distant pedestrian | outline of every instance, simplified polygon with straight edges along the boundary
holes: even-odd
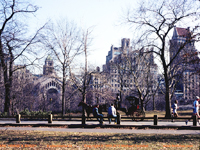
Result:
[[[200,116],[199,118],[199,109],[200,104],[199,103],[200,97],[198,96],[196,96],[196,99],[193,104],[193,112],[192,117],[195,116],[197,116],[198,118],[198,120],[199,120]],[[186,123],[186,126],[190,120],[191,119],[188,120],[184,123]],[[200,122],[198,121],[199,122],[199,126],[200,124]]]
[[[178,100],[175,100],[174,104],[172,106],[172,113],[174,117],[177,117],[178,115],[177,111],[178,107]]]
[[[93,109],[93,116],[97,118],[97,119],[100,123],[102,126],[103,122],[103,114],[100,114],[98,111],[99,105],[95,105],[95,107]]]
[[[177,110],[178,108],[178,100],[175,100],[174,104],[172,106],[173,111],[172,114],[172,118],[173,118],[177,118],[178,116]],[[173,122],[175,121],[172,119],[172,123]]]
[[[113,118],[115,118],[115,124],[117,124],[117,119],[116,110],[113,104],[111,104],[111,105],[108,109],[108,116],[109,124],[111,124],[112,117]]]

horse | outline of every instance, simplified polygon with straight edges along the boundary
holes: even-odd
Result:
[[[85,111],[86,109],[87,117],[89,117],[92,112],[93,114],[93,110],[94,106],[88,104],[82,101],[78,104],[78,108],[80,106],[84,107]],[[103,112],[107,111],[107,106],[108,108],[107,104],[102,104],[104,105],[99,105],[98,111],[101,115],[103,111],[105,111]]]
[[[82,108],[83,106],[86,111],[87,115],[87,116],[88,118],[93,111],[94,106],[93,108],[93,106],[86,103],[82,101],[78,104],[78,107],[82,106]]]
[[[107,112],[109,107],[109,104],[107,103],[105,104],[103,104],[99,105],[99,110],[98,108],[99,112],[100,113],[102,114],[102,112]]]
[[[137,107],[135,106],[131,106],[128,110],[127,112],[126,110],[126,115],[129,116],[133,116],[135,111],[137,110]]]

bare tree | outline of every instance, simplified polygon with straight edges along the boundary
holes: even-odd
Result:
[[[157,66],[154,62],[154,58],[152,53],[148,53],[154,49],[148,50],[150,49],[142,49],[137,51],[135,51],[127,58],[129,66],[128,64],[128,66],[130,79],[132,80],[131,84],[129,86],[132,95],[135,95],[137,99],[141,102],[141,109],[145,110],[144,109],[144,104],[148,103],[151,99],[150,97],[156,92],[156,87],[155,89],[157,77],[156,79]]]
[[[92,37],[91,39],[90,36],[92,32],[92,31],[90,28],[85,31],[82,32],[81,41],[83,47],[82,48],[84,55],[84,65],[82,75],[80,74],[77,76],[72,76],[71,74],[70,78],[73,84],[74,84],[81,94],[82,98],[82,102],[86,103],[86,99],[88,90],[90,88],[91,78],[92,80],[92,75],[93,71],[89,71],[88,68],[88,55],[89,47],[92,41]],[[82,124],[85,124],[85,119],[86,111],[84,107],[82,107]]]
[[[81,97],[81,101],[85,103],[86,103],[87,94],[89,93],[90,89],[90,84],[92,77],[92,72],[86,71],[88,69],[83,68],[85,69],[83,70],[82,74],[71,76],[70,75],[70,79],[73,84],[74,87],[75,85],[75,90],[77,89],[79,92]],[[82,108],[82,124],[85,124],[85,120],[86,112],[84,105]]]
[[[124,88],[128,87],[127,86],[126,82],[128,74],[127,73],[127,68],[128,66],[126,58],[123,54],[117,56],[116,57],[113,62],[110,62],[109,64],[110,72],[112,72],[112,75],[110,76],[107,76],[108,80],[111,80],[112,80],[113,86],[118,85],[119,85],[119,89],[117,94],[119,94],[119,99],[116,100],[120,102],[116,102],[116,106],[117,110],[120,106],[119,107],[118,103],[121,103],[124,98],[123,99],[124,95]],[[113,78],[112,76],[113,74]],[[108,78],[110,77],[110,79]]]
[[[29,49],[31,45],[37,42],[37,37],[39,33],[40,29],[31,37],[27,37],[26,29],[24,24],[22,24],[19,20],[25,18],[26,14],[30,14],[35,13],[38,9],[37,7],[30,4],[31,3],[26,3],[19,0],[2,0],[0,3],[0,55],[1,65],[3,69],[4,84],[5,90],[5,99],[4,112],[7,112],[9,116],[10,114],[11,116],[11,107],[12,95],[11,97],[12,91],[13,74],[15,70],[16,69],[13,69],[14,62],[21,57],[26,58],[29,62],[29,64],[33,64],[34,60],[32,61],[27,59],[27,56],[25,56],[25,52],[31,49]],[[29,55],[34,54],[33,51],[29,51]]]
[[[71,23],[65,20],[61,20],[56,23],[49,23],[49,26],[46,31],[44,43],[48,49],[49,50],[50,50],[55,57],[58,63],[57,62],[57,67],[62,77],[62,115],[66,114],[65,113],[65,97],[66,83],[67,79],[69,76],[69,69],[76,56],[78,56],[82,51],[82,47],[84,46],[81,42],[81,38],[80,31],[76,26],[74,23]]]
[[[157,66],[154,62],[153,54],[149,53],[149,49],[143,50],[145,49],[140,49],[142,50],[134,50],[130,52],[127,54],[120,55],[116,58],[114,63],[116,67],[117,71],[118,80],[117,80],[120,86],[120,96],[121,98],[123,92],[125,97],[127,95],[131,95],[133,96],[140,101],[141,105],[141,108],[144,109],[144,103],[147,103],[150,99],[149,97],[155,93],[156,89],[154,86],[156,78],[155,70],[156,71],[157,70]],[[128,91],[124,93],[124,90]]]
[[[136,32],[138,29],[139,34],[138,35],[138,42],[141,42],[144,47],[154,47],[153,53],[157,55],[159,59],[162,66],[163,73],[165,84],[165,91],[166,113],[166,117],[171,117],[171,95],[174,88],[171,83],[174,77],[170,75],[172,69],[170,68],[172,63],[173,63],[177,56],[182,50],[186,44],[190,42],[190,41],[197,36],[193,34],[192,37],[188,38],[185,43],[180,46],[178,50],[172,59],[168,60],[168,55],[169,49],[168,44],[170,33],[174,26],[183,23],[193,23],[193,25],[197,27],[193,28],[195,29],[199,28],[197,23],[199,15],[199,2],[194,0],[180,0],[176,1],[170,0],[159,0],[161,1],[146,2],[142,1],[138,8],[132,11],[129,11],[126,19],[127,19],[128,23],[133,24],[131,25],[136,25]]]

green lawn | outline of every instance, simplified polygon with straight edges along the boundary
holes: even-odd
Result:
[[[132,149],[149,149],[147,150],[156,149],[154,150],[161,149],[181,149],[186,150],[190,149],[192,150],[196,150],[200,148],[200,135],[173,135],[141,134],[125,134],[103,133],[85,133],[77,132],[73,133],[69,132],[60,132],[38,131],[20,131],[4,130],[0,130],[1,134],[0,135],[0,149],[69,149],[73,150],[98,149],[117,149],[121,150]]]

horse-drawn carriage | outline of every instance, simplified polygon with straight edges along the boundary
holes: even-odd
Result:
[[[140,104],[139,103],[139,99],[133,96],[127,96],[126,98],[129,102],[131,106],[132,107],[128,108],[128,110],[126,114],[128,116],[134,117],[131,119],[135,121],[143,120],[144,116],[145,118],[145,113],[141,108]]]
[[[145,112],[142,110],[140,105],[139,104],[139,99],[133,96],[128,96],[127,95],[126,100],[128,100],[130,104],[130,107],[128,108],[128,112],[126,108],[122,108],[121,106],[121,102],[120,101],[116,101],[119,103],[117,103],[118,105],[115,104],[115,108],[116,106],[117,110],[120,110],[126,113],[127,116],[131,116],[133,121],[136,121],[143,120],[143,119],[145,116]],[[92,112],[92,111],[94,107],[84,102],[80,102],[78,106],[83,106],[85,108],[87,115],[88,118]],[[102,111],[107,111],[108,109],[108,104],[103,104],[105,105],[100,105],[99,109],[99,113],[102,113]]]

